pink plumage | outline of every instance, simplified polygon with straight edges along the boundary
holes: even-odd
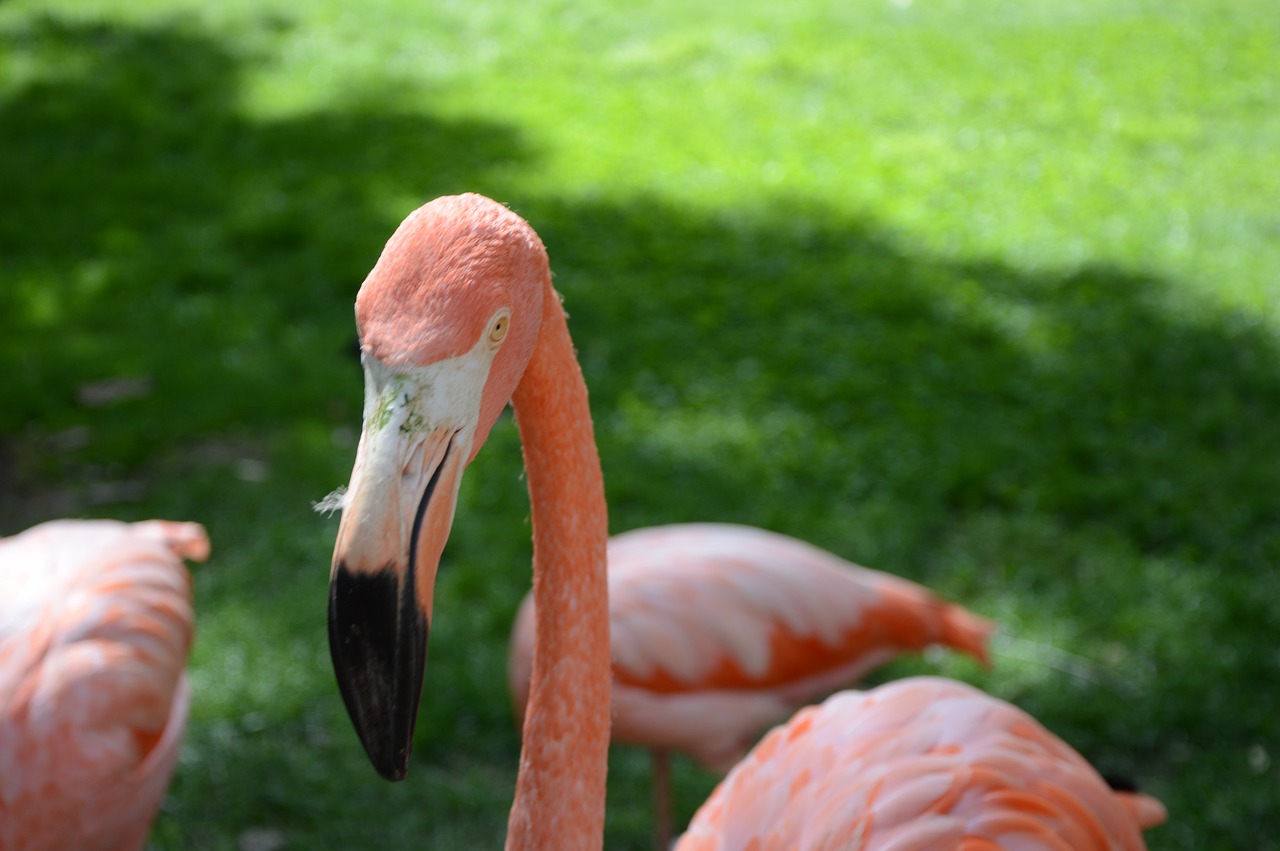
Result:
[[[706,523],[672,525],[631,531],[611,538],[608,547],[611,641],[614,676],[612,741],[683,751],[708,768],[724,772],[743,756],[759,732],[789,716],[796,708],[850,684],[898,654],[937,644],[950,646],[987,663],[986,642],[993,625],[910,581],[854,564],[797,539],[753,527]],[[533,611],[531,598],[525,598],[513,630],[508,679],[518,713],[524,706],[532,654]]]
[[[726,851],[730,849],[856,849],[860,851],[923,851],[928,848],[967,851],[1135,851],[1146,848],[1140,830],[1164,822],[1165,810],[1156,799],[1140,794],[1114,792],[1078,753],[1022,710],[964,684],[939,678],[921,677],[892,682],[866,692],[840,692],[819,706],[804,708],[786,724],[771,731],[727,777],[697,813],[677,846],[678,851]]]
[[[179,756],[190,692],[184,671],[193,631],[190,578],[181,559],[205,560],[210,550],[206,533],[199,524],[156,521],[129,524],[111,521],[52,521],[0,541],[0,847],[8,851],[119,851],[142,848]]]

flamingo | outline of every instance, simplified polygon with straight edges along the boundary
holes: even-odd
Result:
[[[734,768],[695,815],[675,851],[725,851],[738,848],[856,849],[870,851],[1043,849],[1047,851],[1135,851],[1146,848],[1140,830],[1165,822],[1167,811],[1157,799],[1140,793],[1114,792],[1083,757],[1022,710],[965,684],[936,677],[914,677],[885,684],[866,692],[844,691],[799,712],[786,724],[774,729]]]
[[[194,631],[190,579],[181,559],[205,560],[209,553],[209,541],[201,525],[157,520],[135,523],[60,520],[45,523],[0,541],[0,734],[0,848],[12,851],[107,851],[142,848],[176,764],[184,732],[189,701],[189,687],[184,668]]]
[[[463,468],[473,458],[508,400],[513,404],[524,451],[533,535],[533,591],[540,614],[522,753],[507,835],[507,849],[588,849],[602,846],[609,730],[610,670],[605,552],[607,521],[602,477],[583,380],[542,243],[524,220],[497,202],[471,194],[438,199],[414,211],[396,230],[356,297],[356,314],[366,386],[363,426],[352,476],[344,496],[330,579],[329,628],[331,651],[341,694],[374,769],[389,780],[405,777],[423,680],[435,576],[452,520]]]
[[[397,780],[406,774],[423,679],[435,576],[452,521],[461,476],[509,399],[513,404],[524,450],[533,540],[534,654],[515,797],[508,821],[507,849],[597,849],[602,846],[611,680],[606,569],[607,514],[585,387],[541,241],[525,221],[499,203],[471,194],[436,199],[410,214],[391,238],[357,295],[355,312],[366,382],[363,428],[348,490],[323,507],[343,509],[331,570],[329,609],[330,646],[340,691],[363,746],[380,775]],[[758,824],[845,819],[825,833],[849,847],[870,827],[846,807],[784,813],[783,804],[803,785],[819,786],[813,771],[792,773],[768,757],[786,740],[801,741],[821,726],[802,716],[763,741],[719,789],[736,784],[735,776],[790,777],[789,783],[759,783],[753,816]],[[730,837],[726,847],[757,847],[734,821],[752,807],[727,807],[735,796],[718,790],[690,831],[688,842],[707,842],[713,829]],[[1063,820],[1096,818],[1069,806],[1051,807],[1058,780],[1066,785],[1079,775],[1065,772],[1029,787],[1017,816],[992,815],[987,821],[1036,820],[1052,809]],[[909,805],[922,794],[915,788],[893,789],[873,784],[872,803]],[[1009,727],[1010,739],[1035,752],[1033,727]],[[1018,773],[1019,752],[1015,746],[997,762],[1002,769]],[[823,772],[837,765],[833,750],[819,750]],[[1082,759],[1072,763],[1090,784],[1097,777]],[[985,774],[970,770],[953,781],[962,787]],[[964,851],[996,847],[974,838]],[[894,775],[910,782],[915,774],[908,768]]]
[[[613,679],[611,741],[650,747],[654,766],[655,845],[661,850],[669,847],[670,817],[667,750],[683,751],[711,772],[725,773],[744,756],[759,732],[786,719],[798,708],[853,682],[899,653],[942,643],[989,664],[986,642],[995,626],[915,583],[857,565],[795,538],[753,527],[719,523],[688,523],[630,531],[611,538],[607,549]],[[534,609],[532,596],[526,596],[518,611],[511,639],[508,680],[517,716],[523,719],[533,653]]]

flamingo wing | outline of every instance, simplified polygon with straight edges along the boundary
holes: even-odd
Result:
[[[986,640],[993,626],[907,580],[857,565],[797,539],[753,527],[706,523],[674,525],[637,530],[614,537],[609,548],[615,671],[619,681],[659,692],[717,689],[780,688],[801,702],[813,695],[801,685],[822,674],[837,673],[836,685],[850,682],[896,653],[944,643],[987,662]]]
[[[37,851],[141,848],[178,757],[189,698],[184,669],[193,634],[191,585],[182,557],[203,560],[210,549],[204,529],[197,524],[157,521],[129,524],[110,521],[53,521],[0,541],[0,789],[0,848]]]
[[[797,707],[854,682],[899,653],[944,643],[987,663],[986,643],[993,625],[908,580],[856,565],[798,539],[756,528],[731,524],[699,523],[638,529],[613,537],[608,548],[615,741],[684,751],[709,768],[725,771],[744,754],[759,731],[787,717]],[[518,709],[521,705],[531,647],[533,613],[527,599],[515,625],[509,675]]]
[[[850,849],[869,851],[945,848],[979,851],[1016,848],[1061,851],[1134,851],[1145,848],[1140,829],[1162,822],[1166,812],[1153,797],[1117,794],[1079,754],[1020,709],[966,685],[940,678],[916,677],[891,683],[866,692],[841,692],[820,705],[799,711],[788,723],[771,731],[722,783],[695,816],[677,848],[682,851],[741,848]]]

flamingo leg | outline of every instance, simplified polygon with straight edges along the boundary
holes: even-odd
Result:
[[[664,749],[651,749],[653,785],[654,835],[655,851],[668,851],[672,841],[672,829],[669,752]]]

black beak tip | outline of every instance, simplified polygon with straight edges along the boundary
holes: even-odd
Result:
[[[415,603],[412,586],[404,588],[391,568],[369,573],[356,573],[339,562],[332,574],[329,604],[329,634],[331,654],[338,684],[351,720],[377,774],[392,782],[406,778],[425,667],[428,625]]]
[[[397,749],[397,753],[393,755],[375,753],[367,740],[361,740],[376,771],[383,779],[393,782],[404,780],[407,776],[410,748],[406,747]]]

